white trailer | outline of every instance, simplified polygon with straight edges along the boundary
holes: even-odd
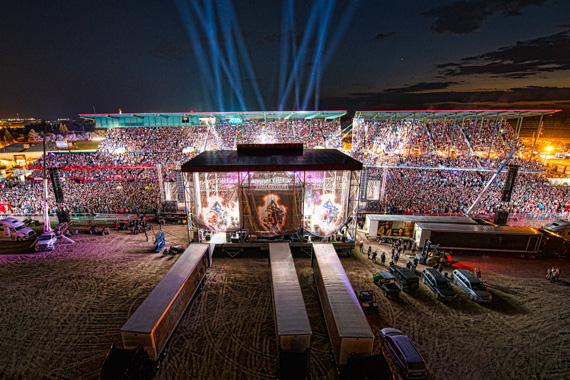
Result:
[[[435,223],[458,224],[464,224],[475,225],[478,223],[470,218],[465,216],[415,215],[400,215],[378,214],[367,214],[364,229],[369,231],[368,236],[371,237],[376,237],[380,228],[388,225],[393,232],[393,234],[401,229],[404,230],[409,229],[410,232],[413,232],[414,228],[417,223]]]
[[[270,243],[269,247],[274,317],[276,328],[276,335],[279,357],[279,379],[306,379],[309,375],[309,362],[312,332],[302,293],[289,244],[285,243]]]
[[[351,354],[359,354],[370,355],[373,349],[374,335],[363,312],[334,247],[330,244],[322,243],[314,243],[313,248],[312,265],[317,289],[337,366],[345,366]]]
[[[168,272],[123,326],[121,330],[123,345],[125,349],[133,349],[140,345],[142,345],[152,360],[158,360],[168,341],[183,314],[202,282],[209,264],[209,244],[191,244],[185,251]]]

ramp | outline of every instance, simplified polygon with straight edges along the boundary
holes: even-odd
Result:
[[[312,264],[317,290],[319,297],[337,366],[342,366],[347,364],[348,359],[353,353],[370,355],[373,349],[374,335],[362,310],[337,253],[332,245],[324,243],[314,243],[313,248]]]
[[[209,264],[208,244],[191,244],[168,272],[123,326],[121,330],[123,345],[126,349],[133,349],[141,344],[152,360],[158,360],[168,340],[174,331],[179,321],[202,282]]]
[[[286,379],[306,379],[308,374],[311,338],[312,333],[302,293],[289,244],[285,243],[269,243],[274,317],[276,328],[276,332],[279,357],[279,378]]]

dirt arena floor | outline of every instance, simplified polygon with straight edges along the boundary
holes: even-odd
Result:
[[[111,343],[121,344],[120,328],[177,259],[152,253],[152,241],[147,243],[144,235],[132,235],[125,231],[112,230],[110,236],[97,236],[81,233],[74,237],[76,244],[62,243],[53,252],[0,255],[0,379],[96,379]],[[450,304],[438,302],[424,284],[413,294],[403,293],[396,301],[377,295],[381,313],[368,317],[376,336],[382,327],[397,327],[410,336],[425,359],[430,379],[566,379],[570,370],[570,282],[565,279],[570,270],[570,262],[554,260],[526,261],[506,256],[454,256],[454,268],[481,268],[483,279],[494,296],[490,306],[476,305],[454,285],[459,300]],[[276,377],[277,359],[267,250],[260,253],[233,258],[217,256],[207,274],[205,286],[192,302],[167,346],[167,353],[154,379],[270,379]],[[324,320],[313,281],[309,258],[300,256],[295,260],[313,332],[311,360],[313,379],[337,379],[336,369],[330,359],[330,346]],[[372,275],[385,267],[367,259],[366,255],[356,252],[353,256],[340,258],[355,289],[378,289],[372,282]],[[184,226],[165,226],[167,245],[186,242],[187,236]],[[560,283],[550,284],[545,280],[546,268],[558,265],[562,274]],[[379,337],[375,343],[375,353],[382,352],[383,345]],[[0,250],[7,254],[13,247],[3,245]],[[388,247],[373,246],[387,251]]]

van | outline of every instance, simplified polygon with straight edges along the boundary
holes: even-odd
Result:
[[[456,285],[461,289],[469,296],[471,300],[481,303],[487,303],[491,302],[492,297],[484,285],[474,274],[469,271],[465,269],[458,269],[453,272],[452,277],[452,282]]]
[[[400,330],[393,328],[385,328],[380,331],[381,338],[383,338],[387,347],[389,353],[396,367],[398,373],[405,379],[425,379],[427,374],[426,368],[423,359],[408,336],[403,334]]]
[[[444,301],[451,301],[455,300],[456,296],[454,291],[447,279],[437,270],[433,268],[426,268],[422,273],[422,282],[430,288],[434,293],[436,299]]]
[[[35,232],[30,228],[25,226],[23,222],[13,217],[5,218],[0,221],[0,240],[19,240],[17,241],[32,239],[36,236]]]

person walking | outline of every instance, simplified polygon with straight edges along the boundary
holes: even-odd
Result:
[[[359,249],[362,254],[363,252],[363,243],[361,240],[359,243]]]
[[[556,278],[554,268],[553,270],[552,268],[551,273],[549,280],[550,283],[554,283]]]
[[[480,279],[481,277],[481,272],[480,268],[475,268],[475,275],[477,279]]]
[[[367,252],[367,256],[369,260],[370,258],[370,257],[372,250],[371,246],[369,246]]]
[[[380,256],[380,261],[382,265],[384,265],[386,256],[385,255],[383,251]]]
[[[149,239],[148,232],[145,230],[146,243],[147,241],[148,243]]]
[[[375,250],[372,255],[372,260],[375,264],[376,263],[377,251]]]

